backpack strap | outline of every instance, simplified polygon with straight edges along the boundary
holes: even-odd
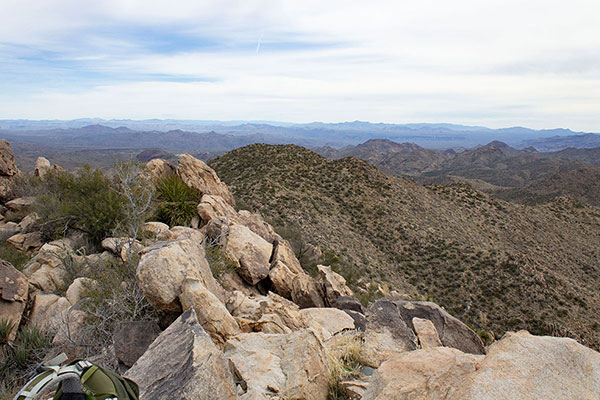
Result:
[[[85,370],[93,365],[86,361],[78,361],[69,365],[60,367],[52,364],[53,359],[49,364],[44,365],[45,371],[35,377],[26,384],[22,390],[17,393],[13,400],[39,400],[43,394],[47,392],[61,382],[71,390],[81,392],[81,388],[80,379]]]

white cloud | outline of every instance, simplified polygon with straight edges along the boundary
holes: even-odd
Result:
[[[78,88],[69,87],[68,78],[62,87],[14,88],[0,94],[1,118],[68,118],[92,116],[142,118],[161,117],[223,119],[273,119],[293,121],[334,121],[355,119],[392,122],[437,121],[482,124],[491,126],[524,125],[535,127],[565,126],[575,129],[600,131],[597,111],[600,107],[600,32],[600,3],[593,1],[473,1],[350,1],[180,1],[176,2],[119,0],[90,2],[55,0],[29,2],[6,0],[0,5],[0,43],[12,45],[0,54],[10,54],[15,45],[25,49],[54,51],[61,58],[81,63],[83,69],[109,77]],[[161,34],[171,32],[218,44],[206,48],[190,46],[171,52],[155,49],[151,44],[138,42],[145,29],[155,29]],[[156,81],[158,75],[171,80],[193,80],[178,82]],[[256,53],[256,45],[262,34],[261,52]],[[208,82],[193,82],[194,78],[212,80]]]

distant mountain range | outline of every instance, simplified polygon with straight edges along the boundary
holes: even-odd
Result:
[[[494,129],[483,127],[439,123],[391,124],[356,121],[352,122],[294,124],[282,122],[246,121],[196,121],[151,119],[138,121],[132,120],[79,119],[68,121],[51,120],[45,121],[13,120],[0,120],[0,137],[53,137],[54,142],[69,141],[76,138],[81,141],[76,144],[85,144],[91,135],[101,137],[87,144],[94,146],[102,143],[106,145],[132,147],[137,146],[162,147],[163,134],[168,133],[167,145],[173,148],[194,148],[211,136],[218,142],[226,141],[221,147],[203,148],[202,151],[222,151],[252,143],[261,142],[275,144],[291,143],[307,147],[330,146],[338,148],[348,145],[356,145],[371,139],[386,139],[398,142],[411,142],[426,148],[438,149],[455,148],[468,148],[498,140],[518,148],[531,146],[536,147],[537,140],[551,138],[570,138],[570,142],[563,147],[589,147],[590,138],[599,139],[600,135],[561,129],[537,130],[521,127]],[[202,139],[196,138],[193,134],[203,135]],[[214,145],[208,141],[203,146]],[[578,145],[579,140],[587,145]],[[125,136],[130,136],[129,142]]]
[[[353,157],[362,159],[378,167],[382,172],[400,177],[409,177],[425,184],[447,184],[457,182],[465,182],[478,189],[510,200],[524,202],[534,202],[546,200],[561,195],[567,195],[590,204],[600,205],[600,187],[595,184],[600,172],[600,147],[589,149],[576,149],[572,148],[553,152],[539,152],[532,147],[516,149],[502,142],[494,141],[482,146],[460,152],[430,150],[408,142],[400,144],[387,140],[371,140],[356,146],[349,146],[339,149],[328,147],[317,148],[314,150],[326,158],[335,159]]]

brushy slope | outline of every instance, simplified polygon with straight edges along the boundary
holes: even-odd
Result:
[[[308,241],[339,256],[339,268],[355,287],[366,287],[371,280],[407,295],[433,298],[455,315],[480,330],[490,330],[498,337],[507,330],[527,329],[534,333],[569,335],[592,347],[600,348],[600,337],[597,314],[600,303],[600,209],[581,205],[564,198],[540,206],[525,206],[497,200],[464,184],[424,187],[409,180],[387,176],[365,162],[354,158],[328,160],[313,152],[297,146],[251,145],[228,153],[212,161],[211,165],[232,190],[242,206],[259,212],[276,225],[297,227]]]

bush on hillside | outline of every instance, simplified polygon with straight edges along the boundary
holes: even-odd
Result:
[[[179,176],[175,175],[165,178],[159,179],[156,184],[156,208],[155,219],[160,222],[173,226],[180,225],[184,226],[189,225],[191,220],[197,213],[197,206],[201,198],[201,194],[197,189],[189,187]]]

